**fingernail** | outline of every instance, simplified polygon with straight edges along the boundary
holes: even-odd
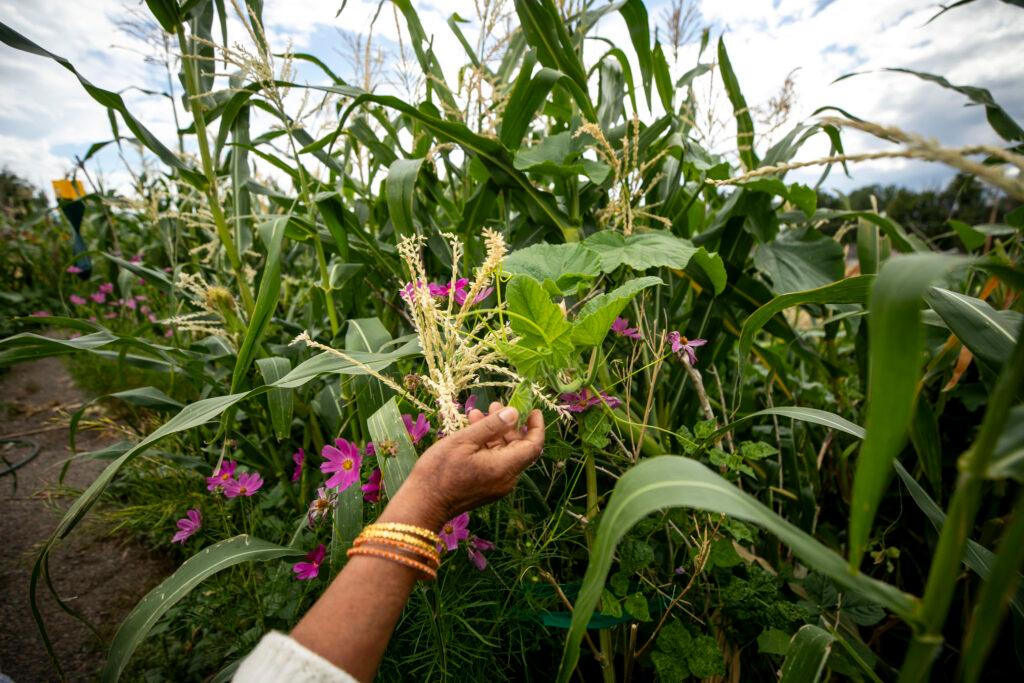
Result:
[[[510,425],[515,423],[518,417],[518,412],[515,408],[509,407],[500,411],[498,415],[503,422]]]

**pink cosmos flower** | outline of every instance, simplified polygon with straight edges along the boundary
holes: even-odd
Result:
[[[488,297],[494,290],[493,285],[482,289],[475,295],[472,304],[476,304],[479,303]],[[465,305],[468,295],[468,293],[462,288],[456,287],[454,294],[454,298],[456,303],[461,306]],[[459,282],[464,282],[466,279],[460,279]]]
[[[667,338],[671,345],[671,350],[675,353],[679,354],[680,358],[685,356],[691,366],[696,365],[697,358],[694,350],[698,347],[705,345],[708,341],[704,339],[696,339],[690,340],[683,336],[677,331],[672,331],[668,333]]]
[[[129,261],[134,264],[142,263],[143,258],[142,251],[132,256]]]
[[[490,551],[496,547],[494,543],[475,536],[470,536],[469,542],[467,546],[469,557],[478,570],[483,571],[487,565],[487,560],[482,551]]]
[[[213,476],[207,478],[207,487],[208,491],[213,492],[220,490],[224,487],[226,483],[232,479],[237,466],[237,462],[232,460],[221,463],[220,467],[213,473]]]
[[[52,317],[52,315],[49,311],[45,310],[39,310],[31,313],[29,317]]]
[[[302,474],[305,456],[304,450],[301,446],[292,456],[293,462],[295,463],[295,467],[291,479],[292,482],[298,481]]]
[[[165,338],[169,338],[173,337],[173,329],[169,327],[164,331],[164,336]]]
[[[97,317],[93,315],[94,316],[89,316],[88,320],[91,322],[98,322],[98,321]]]
[[[75,294],[73,294],[68,297],[72,304],[78,305],[82,305],[86,304],[86,299],[82,297]]]
[[[363,451],[365,457],[374,457],[376,454],[374,443],[369,441],[365,445]]]
[[[128,298],[130,299],[121,299],[117,302],[124,307],[132,310],[136,310],[137,304],[134,299]]]
[[[112,294],[114,291],[114,286],[111,282],[102,283],[98,288],[98,291],[105,294]]]
[[[251,497],[261,488],[264,483],[259,473],[241,473],[237,479],[228,480],[224,485],[224,493],[227,498],[233,498],[241,496]]]
[[[611,396],[606,392],[602,391],[598,394],[591,394],[588,388],[584,388],[579,392],[567,392],[560,395],[560,400],[563,401],[564,406],[569,412],[580,413],[584,412],[597,405],[606,404],[613,409],[618,407],[623,403],[618,398]]]
[[[620,336],[638,340],[643,339],[636,327],[629,327],[629,322],[627,318],[617,317],[610,328],[612,332]]]
[[[352,443],[344,439],[335,439],[335,446],[325,445],[322,451],[322,456],[328,461],[321,464],[320,468],[323,473],[335,473],[324,484],[329,488],[337,488],[338,492],[344,491],[354,483],[358,482],[360,477],[360,469],[362,458],[357,447]]]
[[[137,302],[143,302],[147,301],[147,297],[144,295],[135,295],[134,298]]]
[[[193,508],[188,510],[185,518],[182,518],[177,521],[178,530],[172,538],[172,543],[180,543],[184,544],[186,540],[197,532],[201,526],[201,512],[197,509]]]
[[[104,313],[103,317],[106,319],[113,319],[119,317],[119,313],[115,311],[112,311]]]
[[[75,265],[71,265],[66,268],[66,272],[70,274],[79,274],[83,272],[83,270]]]
[[[106,299],[106,295],[102,291],[98,291],[90,295],[90,299],[97,304],[101,304],[105,303]]]
[[[318,577],[319,569],[322,562],[325,556],[325,548],[324,544],[319,544],[317,548],[306,555],[306,562],[299,562],[293,565],[293,571],[296,575],[296,580],[310,580]]]
[[[311,527],[319,520],[328,516],[337,503],[337,491],[324,487],[317,488],[317,497],[311,501],[307,514],[308,523]]]
[[[361,485],[364,501],[372,503],[379,502],[380,498],[382,473],[379,467],[375,467],[372,472],[366,484]]]
[[[446,522],[439,533],[440,541],[448,551],[453,551],[457,549],[459,541],[466,539],[469,535],[468,529],[469,513],[463,513]]]
[[[414,292],[417,288],[424,286],[424,283],[420,280],[416,280],[414,285],[413,281],[408,283],[399,291],[399,295],[406,300],[411,300]],[[427,288],[431,287],[429,284]],[[434,293],[430,290],[432,295]]]
[[[428,434],[431,428],[429,421],[425,418],[424,414],[420,413],[414,422],[410,414],[403,414],[402,418],[408,432],[414,444],[417,444],[422,438]]]

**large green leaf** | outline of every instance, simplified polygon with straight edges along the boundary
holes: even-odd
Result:
[[[578,285],[591,281],[601,274],[601,262],[597,253],[579,243],[555,244],[537,243],[525,248],[514,251],[504,259],[502,266],[504,271],[516,275],[527,275],[541,283],[552,292],[567,295],[575,292]]]
[[[997,311],[983,300],[938,287],[932,287],[925,294],[925,300],[967,348],[979,359],[997,371],[1009,356],[1020,332],[1024,316],[1015,311]]]
[[[502,344],[502,351],[513,360],[520,371],[528,375],[534,375],[543,367],[550,369],[559,369],[568,365],[573,349],[571,334],[572,328],[561,308],[552,302],[550,296],[538,282],[529,276],[520,275],[514,277],[506,288],[505,293],[512,330],[520,337],[514,345]]]
[[[786,231],[778,239],[759,245],[753,258],[757,268],[771,279],[773,291],[780,294],[810,290],[825,286],[842,278],[844,271],[844,249],[837,241],[812,229]]]
[[[149,592],[135,607],[120,625],[111,644],[101,678],[105,682],[117,681],[135,651],[163,615],[175,604],[206,578],[231,566],[250,561],[266,561],[290,557],[301,557],[304,551],[275,544],[243,534],[217,543],[204,549],[184,562],[174,573]]]
[[[601,344],[609,332],[611,325],[632,299],[644,289],[657,285],[663,284],[662,278],[650,276],[628,280],[625,284],[612,291],[595,296],[582,307],[573,324],[571,333],[573,344],[584,347],[595,347]]]
[[[724,38],[720,38],[718,45],[719,71],[727,94],[733,108],[737,131],[736,135],[738,154],[746,170],[750,171],[757,167],[759,162],[754,147],[754,129],[750,110],[741,91],[740,86],[732,67],[724,42]]]
[[[46,50],[12,29],[0,21],[0,41],[15,49],[52,59],[74,75],[89,95],[97,102],[108,109],[118,112],[137,139],[165,163],[178,171],[183,179],[198,188],[205,188],[206,180],[202,174],[186,164],[130,113],[120,94],[99,88],[83,77],[68,60]]]
[[[789,645],[781,672],[781,683],[816,683],[820,681],[834,642],[835,638],[826,631],[812,624],[808,624],[801,627],[793,637]]]
[[[532,56],[523,62],[520,73],[514,85],[503,114],[498,138],[502,144],[511,149],[517,149],[520,145],[524,135],[529,129],[530,124],[541,108],[551,90],[558,81],[569,78],[560,71],[544,67],[531,77],[534,60]]]
[[[654,71],[654,61],[650,41],[650,29],[647,8],[642,0],[627,0],[619,5],[619,12],[625,21],[628,29],[640,69],[648,107],[650,107],[651,99],[652,80]]]
[[[652,512],[673,507],[684,507],[722,514],[760,526],[788,545],[807,567],[830,578],[845,588],[858,593],[911,622],[919,600],[891,586],[850,569],[842,557],[696,461],[678,456],[661,456],[646,460],[626,472],[618,481],[600,521],[582,586],[576,600],[558,677],[561,683],[569,681],[578,660],[580,646],[586,626],[598,602],[619,541],[638,521]]]
[[[702,247],[698,248],[688,241],[663,231],[642,233],[625,236],[620,233],[611,231],[601,231],[587,238],[583,244],[600,255],[602,272],[609,273],[624,265],[640,272],[657,266],[678,269],[686,268],[692,260],[701,268],[713,283],[716,293],[723,291],[726,281],[724,265],[717,254],[710,254]]]
[[[755,336],[773,316],[790,307],[808,304],[842,304],[865,303],[875,278],[871,275],[863,275],[844,279],[818,288],[779,295],[760,307],[744,321],[739,340],[739,354],[741,362],[749,352]]]
[[[938,254],[916,254],[890,259],[883,267],[872,289],[869,310],[869,374],[866,437],[857,461],[852,495],[849,529],[851,567],[858,568],[865,550],[876,510],[891,476],[892,463],[905,442],[914,408],[914,400],[922,363],[923,335],[920,312],[922,297],[935,280],[967,260]]]

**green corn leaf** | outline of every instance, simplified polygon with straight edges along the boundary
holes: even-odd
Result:
[[[781,683],[816,683],[820,681],[834,642],[834,637],[826,631],[814,625],[808,624],[801,627],[793,637],[788,647],[781,673]]]
[[[162,292],[169,294],[173,286],[166,273],[162,271],[150,268],[144,265],[132,262],[114,255],[105,253],[104,256],[109,260],[115,263],[120,267],[146,280],[147,284],[154,286]]]
[[[181,177],[197,188],[201,189],[205,188],[206,180],[203,174],[184,163],[177,155],[165,146],[139,121],[130,113],[120,94],[99,88],[83,77],[69,61],[44,49],[0,21],[0,41],[15,49],[51,59],[72,73],[91,97],[101,105],[120,114],[128,127],[139,141],[160,158],[165,163],[179,172]],[[178,21],[168,15],[167,21]]]
[[[520,21],[521,29],[527,41],[536,51],[538,59],[543,66],[565,73],[577,86],[573,91],[578,105],[586,118],[591,121],[596,121],[596,114],[587,94],[586,74],[564,25],[552,0],[515,0],[516,11]]]
[[[754,169],[758,166],[758,159],[754,150],[754,129],[751,115],[728,56],[723,37],[719,39],[718,47],[719,68],[724,87],[733,108],[737,129],[737,145],[739,156],[747,172]]]
[[[294,398],[292,389],[273,388],[267,391],[267,401],[273,427],[278,439],[285,439],[290,435],[294,404]],[[255,360],[257,367],[266,384],[272,384],[288,374],[291,369],[291,363],[287,358],[279,357],[269,357]]]
[[[365,424],[373,413],[377,411],[394,392],[374,377],[367,375],[359,375],[346,378],[346,394],[355,398],[356,410],[361,424]],[[362,318],[348,320],[345,340],[346,350],[378,353],[384,350],[393,341],[391,335],[378,318]]]
[[[578,346],[587,347],[598,347],[610,331],[610,326],[633,298],[643,290],[652,286],[664,284],[660,277],[643,277],[630,280],[625,284],[610,292],[598,295],[589,300],[580,310],[572,327],[572,342]]]
[[[303,551],[275,544],[243,534],[217,543],[204,549],[183,563],[175,572],[147,594],[124,620],[118,629],[111,644],[101,678],[106,683],[111,683],[118,680],[134,652],[165,613],[193,589],[208,577],[232,566],[251,561],[267,561],[284,558],[297,558],[303,555]]]
[[[377,459],[382,472],[382,483],[389,498],[396,493],[411,471],[417,460],[416,452],[394,398],[392,398],[370,417],[367,424],[377,453]],[[393,452],[386,452],[384,448],[391,446]]]
[[[451,110],[458,111],[459,107],[445,80],[444,74],[439,62],[433,51],[429,46],[431,43],[410,0],[392,0],[393,4],[399,9],[406,21],[411,43],[425,77],[428,92],[436,92],[440,98]]]
[[[423,158],[416,159],[397,159],[389,167],[385,194],[389,215],[395,228],[396,237],[416,234],[414,214],[415,187],[417,178],[423,163]]]
[[[764,416],[775,415],[812,423],[843,432],[861,439],[866,435],[863,428],[831,412],[812,408],[796,406],[780,406],[755,412],[734,421],[716,430],[702,440],[703,444],[714,442],[728,432],[733,431],[739,427]]]
[[[916,236],[908,234],[901,225],[891,219],[879,215],[870,211],[854,211],[823,209],[818,209],[809,217],[802,213],[786,213],[779,216],[780,220],[785,221],[815,223],[822,221],[837,219],[845,220],[854,219],[862,219],[878,226],[891,241],[894,248],[901,253],[930,252],[929,248]]]
[[[627,0],[619,5],[619,12],[626,23],[634,49],[640,69],[648,107],[651,105],[651,97],[652,81],[655,71],[655,58],[652,54],[650,42],[650,29],[647,9],[642,0]],[[671,111],[670,105],[665,111]]]
[[[965,681],[973,683],[981,678],[982,667],[992,647],[998,638],[1009,600],[1019,593],[1021,579],[1020,570],[1024,563],[1024,497],[1019,497],[1013,511],[1011,520],[1003,534],[988,577],[983,582],[963,640],[961,664]]]
[[[345,561],[345,554],[361,531],[363,527],[363,492],[357,482],[339,493],[333,516],[332,531],[332,537],[330,545],[330,560],[332,573],[336,574],[342,567]]]
[[[965,96],[972,102],[984,107],[989,124],[996,133],[1005,140],[1012,142],[1017,141],[1024,141],[1024,130],[994,99],[989,90],[973,86],[962,86],[951,84],[945,77],[904,68],[887,68],[886,71],[909,74],[957,92]]]
[[[1010,355],[1019,335],[1024,316],[1015,311],[998,311],[983,300],[938,287],[932,287],[924,295],[925,300],[963,344],[982,362],[997,372]]]
[[[1005,428],[996,445],[991,462],[986,471],[986,478],[997,479],[1010,477],[1024,483],[1024,405],[1018,405],[1012,409]]]
[[[580,646],[586,625],[598,602],[619,541],[636,522],[654,511],[674,507],[685,507],[721,514],[760,526],[779,538],[810,568],[829,577],[839,585],[856,592],[911,622],[919,600],[892,586],[851,570],[842,557],[696,461],[678,456],[660,456],[645,461],[627,471],[618,481],[600,521],[589,562],[575,606],[558,676],[560,683],[569,681],[578,660]]]
[[[672,84],[670,71],[662,47],[660,43],[656,43],[652,55],[655,81],[661,102],[666,112],[672,112],[675,89]]]
[[[931,403],[926,396],[918,396],[914,417],[909,428],[909,436],[916,452],[922,468],[934,492],[941,492],[942,464],[942,444],[937,419]]]
[[[889,244],[882,236],[878,226],[867,221],[859,220],[857,226],[857,240],[856,244],[858,261],[861,274],[866,275],[876,275],[882,263],[888,258],[890,249]]]
[[[935,280],[967,260],[936,254],[893,257],[883,266],[872,289],[869,308],[869,374],[866,437],[857,460],[849,521],[850,563],[852,568],[858,568],[866,547],[875,513],[889,480],[895,456],[904,443],[913,413],[917,382],[921,371],[923,335],[919,309],[923,295]]]
[[[742,363],[749,352],[756,334],[777,314],[786,309],[794,306],[810,304],[864,304],[875,279],[874,275],[863,275],[844,279],[818,288],[779,295],[760,307],[744,321],[739,340],[739,355]]]

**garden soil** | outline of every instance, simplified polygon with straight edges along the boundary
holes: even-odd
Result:
[[[17,683],[59,680],[33,619],[28,596],[31,569],[36,552],[55,527],[59,512],[67,508],[72,498],[53,496],[60,470],[69,453],[66,413],[78,407],[83,399],[60,359],[51,358],[15,366],[0,376],[0,437],[22,433],[40,445],[39,456],[16,472],[16,491],[14,475],[0,478],[0,682],[5,676]],[[104,658],[104,648],[122,619],[147,592],[173,570],[173,563],[128,540],[108,535],[86,520],[55,550],[50,563],[55,586],[60,595],[99,629],[100,640],[84,624],[63,612],[42,586],[39,591],[43,616],[67,678],[73,681],[95,680]],[[70,467],[65,484],[79,491],[84,488],[103,470],[104,463],[78,460]],[[100,432],[79,432],[77,447],[83,451],[95,450],[114,440]],[[0,445],[9,462],[19,461],[28,450]]]

